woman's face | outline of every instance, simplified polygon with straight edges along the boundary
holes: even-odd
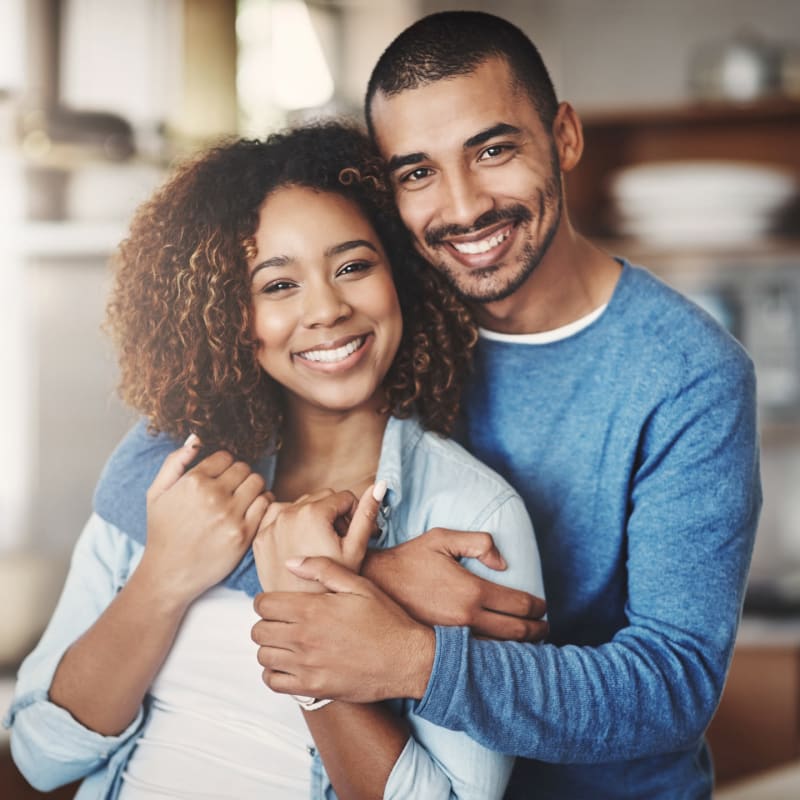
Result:
[[[317,409],[341,412],[365,406],[376,407],[381,401],[380,387],[398,349],[402,332],[402,317],[388,259],[374,229],[356,205],[338,194],[291,186],[272,191],[261,206],[259,224],[255,235],[256,255],[248,263],[253,301],[253,324],[258,343],[257,357],[263,369],[287,391],[290,404],[297,408],[307,404]]]

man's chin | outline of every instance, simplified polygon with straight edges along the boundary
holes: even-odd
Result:
[[[467,275],[461,270],[440,264],[433,265],[445,278],[462,301],[473,304],[487,304],[502,301],[514,294],[527,279],[533,269],[524,270],[513,276],[504,276],[502,266],[495,265],[473,270]]]

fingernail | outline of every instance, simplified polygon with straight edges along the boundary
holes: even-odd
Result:
[[[373,487],[372,494],[374,500],[380,503],[383,499],[385,495],[387,488],[387,482],[383,479],[376,482]]]
[[[299,557],[291,557],[285,561],[285,565],[289,568],[299,568],[304,562],[305,558]]]
[[[191,433],[184,442],[183,447],[191,449],[195,449],[200,447],[200,439],[195,433]]]

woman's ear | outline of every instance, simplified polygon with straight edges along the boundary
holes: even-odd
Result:
[[[584,139],[581,121],[573,107],[568,102],[562,102],[559,106],[552,128],[554,142],[558,153],[560,168],[562,172],[569,172],[579,163],[583,150]]]

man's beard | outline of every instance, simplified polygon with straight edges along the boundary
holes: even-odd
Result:
[[[554,170],[539,195],[539,219],[543,219],[548,212],[555,211],[552,222],[537,243],[526,242],[522,249],[520,271],[510,277],[505,284],[499,285],[488,280],[502,269],[500,265],[491,265],[469,271],[469,284],[488,284],[477,289],[467,289],[461,282],[465,274],[464,270],[440,260],[429,259],[431,265],[445,277],[461,300],[476,303],[489,303],[503,300],[511,296],[520,288],[539,265],[551,244],[560,223],[563,208],[560,171],[556,160]],[[432,250],[443,245],[447,237],[468,235],[504,221],[510,221],[519,226],[529,223],[534,219],[530,209],[521,203],[503,208],[491,210],[482,215],[469,227],[448,225],[426,231],[424,238],[426,246]]]

